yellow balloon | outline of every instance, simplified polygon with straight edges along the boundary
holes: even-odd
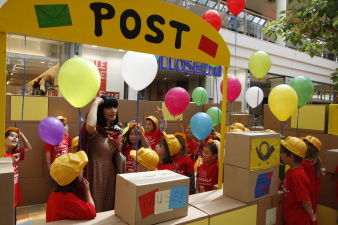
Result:
[[[75,57],[68,60],[64,63],[60,69],[58,76],[58,84],[61,92],[65,99],[73,106],[77,108],[83,107],[89,103],[96,95],[99,89],[100,85],[100,74],[96,65],[91,61],[85,58],[81,57]]]
[[[256,51],[256,52],[252,54],[249,60],[249,64],[248,64],[250,72],[258,79],[263,78],[269,71],[271,67],[271,61],[270,57],[266,52],[262,51]]]
[[[278,120],[282,121],[286,121],[294,112],[297,108],[298,102],[298,97],[296,92],[291,86],[284,84],[280,84],[272,89],[269,95],[268,102],[270,109],[275,116],[276,116]]]

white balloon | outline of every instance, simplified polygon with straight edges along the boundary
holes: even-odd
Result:
[[[254,108],[258,106],[262,101],[264,97],[263,91],[258,87],[254,86],[250,88],[246,91],[245,98],[247,102],[250,106],[250,107]]]
[[[124,79],[127,84],[133,89],[138,91],[143,89],[147,87],[155,78],[157,73],[158,67],[157,61],[153,54],[149,54],[129,51],[122,57],[121,68],[121,72]]]

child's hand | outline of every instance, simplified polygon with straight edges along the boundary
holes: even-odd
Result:
[[[96,98],[95,98],[94,102],[98,104],[99,105],[103,104],[104,102],[104,100],[102,98],[98,97]]]
[[[161,118],[163,118],[163,110],[157,106],[157,111],[154,111],[160,114]]]
[[[19,162],[20,157],[20,153],[15,153],[17,154],[13,154],[12,159],[12,163],[13,165]]]
[[[180,118],[177,118],[177,122],[180,123],[181,122]]]
[[[84,190],[86,192],[90,190],[90,186],[88,180],[84,178],[83,177],[81,184],[81,186]]]

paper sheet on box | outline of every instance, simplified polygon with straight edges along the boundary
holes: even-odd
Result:
[[[267,210],[266,211],[266,223],[264,224],[268,225],[272,225],[276,224],[276,216],[277,208],[275,207]]]
[[[155,193],[159,190],[157,189],[154,190],[143,195],[138,197],[139,201],[140,211],[141,211],[142,219],[143,219],[153,214],[154,214],[154,209],[155,197]]]
[[[187,204],[186,198],[187,199],[188,186],[181,186],[179,187],[173,187],[171,188],[170,199],[169,208],[171,209],[178,208],[182,208],[186,206]]]
[[[170,190],[165,190],[163,191],[159,191],[155,193],[155,209],[154,213],[155,215],[158,214],[170,211],[174,210],[173,209],[169,209],[170,195]]]

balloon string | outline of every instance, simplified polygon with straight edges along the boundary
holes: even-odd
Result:
[[[143,118],[145,118],[145,107],[143,107],[142,115],[142,126],[144,126],[145,122]],[[146,99],[147,88],[143,89],[145,90],[144,95],[143,102],[144,102],[143,106],[145,105]]]
[[[236,78],[237,68],[237,14],[235,17],[235,69],[234,74]]]
[[[80,108],[78,108],[79,121],[78,121],[79,137],[79,148],[80,146],[79,150],[82,150],[82,138],[81,125],[84,120],[83,119],[83,118]]]
[[[217,89],[218,85],[217,82],[217,78],[218,77],[214,76],[216,88],[216,105],[218,109],[219,109],[218,92]],[[221,110],[217,110],[217,117],[218,115],[217,120],[217,126],[220,122],[220,111]]]
[[[299,137],[298,123],[299,121],[299,109],[298,107],[297,120],[296,132],[296,136]]]
[[[135,163],[134,172],[137,172],[138,156],[138,146],[139,148],[138,143],[139,145],[138,140],[138,127],[137,125],[136,127],[136,150],[135,148],[136,152],[136,156]],[[138,126],[139,119],[139,103],[141,96],[141,95],[138,90],[137,95],[137,106],[136,119],[136,123]]]
[[[280,124],[281,130],[281,135],[284,136],[283,125],[282,124],[283,122],[281,120]]]
[[[27,58],[26,54],[27,40],[26,41],[27,36],[25,34],[24,39],[25,52],[24,55],[24,67],[23,76],[22,93],[22,102],[21,117],[20,130],[24,131],[23,130],[23,125],[24,111],[25,95],[26,89],[25,85],[26,87],[26,58]]]

